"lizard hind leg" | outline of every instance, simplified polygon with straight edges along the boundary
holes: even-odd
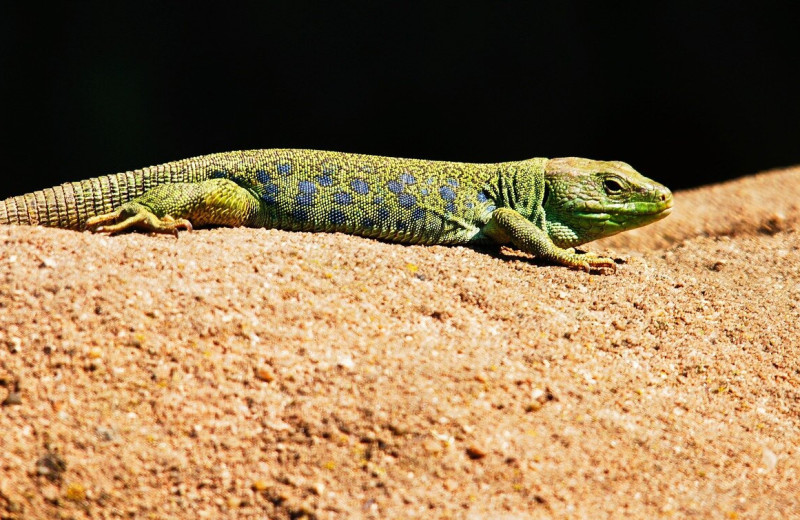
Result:
[[[193,226],[214,225],[230,226],[255,225],[259,223],[260,207],[259,200],[248,190],[228,179],[212,179],[203,181],[190,183],[169,183],[154,187],[138,197],[122,205],[114,211],[88,219],[86,227],[95,232],[114,234],[135,229],[159,233],[176,234],[180,229],[191,230]]]

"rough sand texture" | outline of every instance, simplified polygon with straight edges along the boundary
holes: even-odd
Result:
[[[586,247],[627,259],[615,276],[599,276],[538,264],[509,249],[497,256],[466,248],[400,246],[348,236],[245,229],[201,230],[175,238],[132,234],[113,238],[44,228],[0,227],[0,417],[0,518],[453,518],[710,518],[733,519],[800,518],[800,168],[770,173],[676,195],[676,213],[657,225]]]

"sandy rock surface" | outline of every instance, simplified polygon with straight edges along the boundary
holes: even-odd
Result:
[[[111,237],[44,228],[0,226],[0,519],[39,518],[319,518],[709,518],[732,519],[800,518],[800,169],[772,172],[676,195],[676,212],[661,223],[586,246],[625,260],[613,276],[593,275],[538,263],[508,248],[497,254],[460,247],[402,246],[342,235],[297,233],[256,229],[213,229],[181,234],[180,238],[134,234]]]

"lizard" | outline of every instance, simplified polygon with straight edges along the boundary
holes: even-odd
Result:
[[[586,271],[616,269],[616,263],[610,258],[574,250],[579,245],[660,220],[670,214],[674,198],[668,188],[641,175],[626,163],[569,157],[481,164],[397,158],[301,149],[265,149],[212,154],[60,185],[0,201],[0,224],[38,225],[113,234],[135,229],[170,234],[205,226],[247,226],[299,231],[340,232],[397,243],[430,245],[487,244],[510,245],[543,261]]]

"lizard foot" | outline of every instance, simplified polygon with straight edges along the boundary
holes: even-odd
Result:
[[[565,260],[564,264],[572,268],[589,272],[593,270],[598,270],[605,271],[605,269],[610,269],[612,273],[616,273],[616,264],[612,258],[598,256],[591,253],[584,253],[580,254],[576,253],[574,248],[567,249],[568,256]]]
[[[168,215],[160,218],[145,208],[139,205],[133,206],[126,205],[112,212],[98,215],[87,220],[86,228],[96,233],[114,234],[135,229],[159,233],[171,234],[177,237],[180,229],[192,231],[192,223],[186,219],[175,219]]]

